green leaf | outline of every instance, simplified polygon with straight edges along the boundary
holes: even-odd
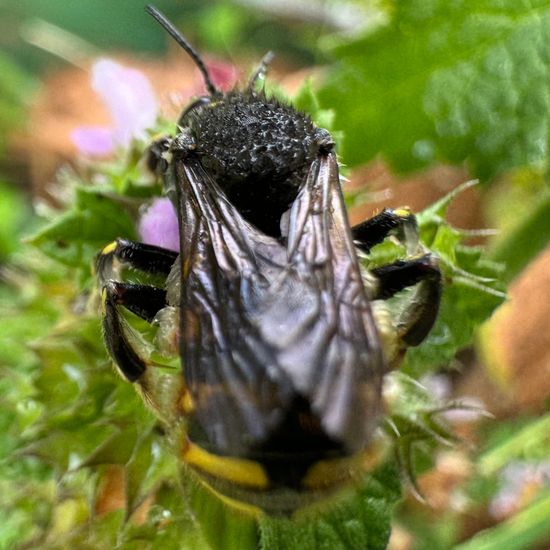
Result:
[[[346,163],[356,165],[368,161],[380,152],[399,170],[417,169],[442,158],[455,163],[469,160],[475,174],[486,177],[516,166],[538,166],[547,165],[550,115],[550,66],[545,60],[550,59],[550,5],[544,0],[521,2],[514,0],[466,0],[455,2],[444,0],[404,0],[394,3],[393,19],[386,27],[342,45],[333,52],[338,61],[319,96],[322,107],[336,109],[336,127],[345,131],[346,139],[343,155]]]
[[[152,447],[154,443],[154,434],[150,432],[144,432],[137,441],[130,459],[127,465],[125,475],[127,510],[129,516],[143,500],[147,494],[147,489],[151,488],[146,482],[148,473],[155,459]]]
[[[466,542],[455,546],[455,550],[503,550],[523,550],[529,548],[546,547],[550,533],[550,523],[548,519],[550,515],[550,491],[546,490],[539,498],[518,513],[494,528],[483,531]]]
[[[184,496],[191,511],[198,522],[207,545],[208,550],[239,550],[243,548],[256,548],[258,543],[258,530],[256,518],[250,511],[233,506],[223,501],[212,490],[205,488],[188,466],[183,466],[180,471],[184,489]]]
[[[90,456],[82,463],[81,467],[90,467],[107,464],[112,465],[123,465],[130,461],[137,443],[137,435],[138,437],[137,427],[131,427],[115,433],[105,441],[100,447],[96,448]]]
[[[208,43],[209,47],[226,52],[233,51],[239,44],[239,39],[245,31],[243,27],[245,22],[244,16],[237,5],[216,4],[210,5],[206,5],[204,11],[203,15],[199,20],[199,35],[204,42]]]
[[[155,500],[148,512],[147,522],[138,526],[128,522],[124,534],[124,549],[129,550],[134,549],[139,550],[144,549],[144,541],[149,545],[145,548],[152,550],[166,550],[170,549],[187,550],[212,550],[202,536],[194,517],[182,503],[181,488],[174,482],[164,482],[156,491]]]
[[[123,236],[132,239],[136,234],[133,220],[128,211],[124,209],[121,202],[97,190],[83,187],[77,187],[74,205],[71,209],[58,216],[34,236],[29,239],[30,243],[38,247],[49,256],[68,266],[89,269],[93,258],[102,247],[117,237]]]
[[[526,211],[519,209],[515,212],[521,218],[514,227],[501,239],[497,240],[491,252],[491,256],[495,261],[503,263],[506,267],[504,278],[507,282],[519,274],[534,257],[547,246],[550,241],[550,192],[543,192]]]
[[[381,550],[386,549],[391,531],[391,519],[395,503],[400,497],[400,483],[399,476],[392,465],[388,464],[368,476],[361,485],[340,501],[323,509],[306,511],[295,519],[280,518],[264,516],[260,522],[262,548],[266,550],[284,550],[294,548],[302,550]]]
[[[333,127],[335,114],[332,109],[323,109],[321,108],[317,97],[314,91],[310,80],[306,80],[292,102],[295,109],[308,113],[315,121],[317,125],[331,131]]]
[[[0,195],[2,199],[0,202],[0,261],[4,260],[7,256],[20,247],[19,234],[30,217],[30,212],[24,201],[23,196],[18,193],[10,186],[0,182]]]
[[[520,459],[524,460],[528,457],[545,460],[548,456],[550,449],[550,416],[548,414],[538,419],[532,419],[529,423],[518,430],[514,430],[502,440],[493,445],[481,455],[478,461],[478,466],[480,474],[485,477],[493,475],[511,461]],[[508,426],[508,433],[510,429]]]

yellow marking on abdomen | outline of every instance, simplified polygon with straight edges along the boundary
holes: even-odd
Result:
[[[353,456],[323,460],[317,462],[311,466],[302,480],[302,484],[306,489],[317,490],[339,485],[356,478],[362,474],[374,468],[381,460],[385,453],[385,447],[383,443],[378,443],[374,442],[370,448]]]
[[[219,456],[211,453],[192,443],[188,443],[182,451],[182,456],[185,462],[215,477],[241,485],[258,489],[266,489],[269,485],[269,479],[263,467],[257,462],[250,460],[238,458]]]
[[[181,408],[183,412],[185,415],[189,415],[193,412],[194,408],[194,404],[190,394],[187,390],[184,390],[183,394],[182,394],[180,402]]]

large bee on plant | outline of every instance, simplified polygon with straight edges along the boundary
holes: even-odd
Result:
[[[426,337],[436,318],[441,290],[441,277],[435,258],[421,250],[414,216],[406,209],[386,210],[350,229],[342,194],[335,145],[329,131],[316,127],[308,116],[256,89],[267,71],[268,55],[245,87],[224,93],[216,88],[200,56],[159,11],[149,5],[146,10],[167,30],[201,70],[208,93],[192,102],[180,116],[175,134],[156,141],[148,150],[149,164],[163,179],[166,193],[177,209],[180,237],[180,253],[145,244],[119,239],[105,247],[97,257],[97,272],[102,294],[104,340],[109,353],[124,378],[135,384],[146,402],[158,412],[174,436],[181,458],[218,494],[275,513],[287,513],[349,485],[364,474],[372,442],[382,414],[382,379],[407,346],[417,345]],[[177,375],[165,373],[150,359],[123,316],[125,309],[158,327],[157,344],[164,350],[175,350],[181,365]],[[367,271],[359,259],[389,236],[403,241],[409,254],[405,259]],[[412,288],[410,303],[396,318],[389,318],[383,302],[408,286]],[[124,281],[125,266],[155,276],[155,285]]]

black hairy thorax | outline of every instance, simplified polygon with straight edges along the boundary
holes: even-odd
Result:
[[[300,185],[304,182],[311,164],[318,155],[321,144],[327,141],[328,132],[315,126],[308,116],[283,103],[260,92],[247,91],[243,92],[233,91],[191,108],[182,118],[180,124],[190,129],[197,145],[196,154],[200,157],[202,165],[222,189],[244,218],[266,234],[276,237],[280,236],[280,218],[295,199]]]

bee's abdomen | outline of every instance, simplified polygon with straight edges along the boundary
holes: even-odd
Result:
[[[289,513],[302,505],[316,501],[337,490],[362,474],[364,463],[364,452],[350,454],[343,444],[329,437],[323,430],[317,417],[312,412],[306,399],[298,396],[287,410],[283,421],[261,442],[251,447],[247,453],[237,457],[219,453],[204,441],[194,440],[191,434],[183,449],[183,459],[216,491],[239,502],[254,505],[273,513]]]
[[[301,397],[296,397],[292,403],[283,420],[271,434],[259,445],[251,450],[250,457],[262,465],[266,471],[272,486],[289,488],[299,490],[303,489],[307,473],[313,465],[321,460],[329,460],[348,455],[344,445],[328,436],[323,429],[319,419],[312,411],[307,400]]]

